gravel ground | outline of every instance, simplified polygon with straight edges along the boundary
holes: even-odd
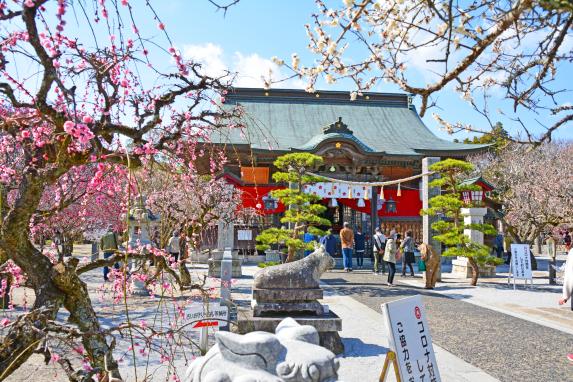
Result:
[[[410,286],[401,285],[391,288],[382,284],[387,278],[364,271],[356,271],[349,273],[334,271],[323,275],[322,279],[327,285],[328,293],[349,296],[379,312],[381,303],[417,294],[422,294],[426,308],[434,342],[460,358],[502,381],[573,381],[573,365],[566,360],[565,353],[573,351],[573,336],[557,330],[458,300]],[[400,283],[400,276],[397,276],[395,282]]]

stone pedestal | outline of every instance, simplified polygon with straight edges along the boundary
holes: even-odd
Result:
[[[344,347],[338,332],[342,330],[342,320],[334,313],[330,311],[319,315],[304,315],[292,316],[292,318],[302,325],[310,325],[317,329],[319,336],[319,344],[336,354],[343,353]],[[253,311],[249,309],[238,309],[238,325],[232,329],[240,334],[244,334],[255,331],[261,331],[273,333],[278,325],[286,316],[260,317],[253,316]]]
[[[338,333],[341,328],[341,320],[321,304],[318,300],[323,298],[323,292],[319,285],[321,274],[334,267],[334,259],[327,254],[323,246],[321,246],[308,256],[303,259],[289,263],[272,266],[263,269],[255,273],[252,294],[252,310],[239,312],[238,319],[239,333],[245,333],[258,330],[263,331],[273,332],[278,323],[287,317],[293,317],[299,324],[314,326],[319,333],[320,344],[336,354],[343,352],[343,346]]]
[[[323,314],[324,310],[322,306],[317,300],[323,298],[323,292],[321,288],[307,289],[259,289],[253,288],[252,308],[254,317],[281,315],[292,315],[311,314],[319,316]]]
[[[221,278],[221,263],[225,252],[220,250],[216,250],[212,252],[212,257],[208,261],[208,273],[209,277]],[[231,251],[231,258],[232,269],[231,278],[237,278],[242,276],[241,264],[242,262],[238,255],[237,251]]]
[[[461,213],[464,218],[464,225],[475,224],[483,224],[484,218],[487,212],[487,208],[462,208]],[[459,257],[452,261],[452,274],[458,277],[468,278],[472,276],[472,271],[467,258],[463,257]],[[470,238],[474,242],[480,244],[484,244],[484,234],[480,231],[469,229],[464,229],[464,234]],[[480,267],[479,276],[495,276],[496,272],[495,266],[485,265]]]
[[[472,277],[472,270],[470,266],[466,257],[458,257],[452,261],[452,273],[459,277],[470,278]],[[479,277],[492,277],[496,275],[496,267],[491,265],[484,265],[479,267]]]

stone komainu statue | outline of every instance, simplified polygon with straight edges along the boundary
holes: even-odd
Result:
[[[291,318],[286,318],[278,325],[274,334],[263,332],[252,332],[245,335],[241,335],[228,332],[216,332],[216,344],[209,350],[205,356],[198,358],[191,364],[187,372],[185,382],[334,382],[338,379],[337,373],[339,366],[339,362],[331,351],[319,346],[319,336],[317,331],[313,326],[301,325]]]
[[[265,289],[269,288],[276,289],[296,289],[319,288],[320,276],[328,270],[333,268],[335,264],[334,259],[325,251],[324,246],[319,246],[313,253],[300,260],[294,262],[282,264],[265,268],[256,273],[254,279],[254,288],[258,288]]]

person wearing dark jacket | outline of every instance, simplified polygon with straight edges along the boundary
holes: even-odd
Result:
[[[324,245],[326,251],[329,255],[333,257],[335,254],[336,246],[337,242],[336,237],[332,234],[330,230],[320,239],[320,244]]]
[[[360,228],[357,228],[356,232],[354,236],[354,247],[357,259],[357,266],[360,270],[363,266],[364,257],[365,249],[365,237]]]
[[[402,276],[404,277],[406,274],[406,266],[410,267],[410,276],[414,276],[413,264],[415,260],[414,250],[415,248],[415,244],[412,235],[412,231],[406,231],[406,238],[402,242],[400,246],[403,252],[402,261]]]

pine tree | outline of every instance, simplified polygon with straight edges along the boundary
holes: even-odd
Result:
[[[431,181],[429,187],[440,187],[442,193],[429,199],[429,207],[420,214],[433,216],[442,215],[445,219],[432,223],[432,229],[438,233],[434,239],[446,245],[447,249],[443,252],[441,256],[457,256],[466,257],[472,270],[471,285],[476,286],[479,275],[479,266],[488,265],[496,265],[501,263],[501,259],[490,255],[490,247],[474,242],[464,233],[464,229],[477,230],[485,234],[492,235],[497,232],[491,224],[465,224],[461,212],[462,207],[473,207],[465,204],[460,197],[462,191],[481,189],[476,185],[462,185],[463,178],[472,172],[474,167],[471,163],[454,159],[446,159],[430,166],[430,170],[438,173],[441,177]]]
[[[307,153],[291,153],[277,158],[274,164],[280,171],[273,174],[274,182],[289,184],[289,188],[271,191],[272,196],[279,199],[287,208],[281,222],[290,225],[289,229],[273,227],[263,231],[257,237],[257,250],[266,250],[273,244],[285,243],[287,250],[287,262],[294,261],[297,251],[314,248],[314,242],[304,243],[302,237],[305,231],[317,236],[323,235],[324,231],[317,227],[324,226],[330,226],[330,221],[320,216],[328,209],[324,205],[317,203],[321,197],[303,192],[304,186],[320,181],[320,178],[306,174],[306,171],[323,164],[322,157]]]

